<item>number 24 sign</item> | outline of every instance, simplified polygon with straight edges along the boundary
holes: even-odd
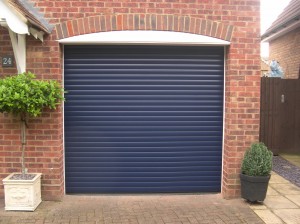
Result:
[[[2,59],[2,66],[5,67],[13,67],[13,57],[11,56],[3,56]]]

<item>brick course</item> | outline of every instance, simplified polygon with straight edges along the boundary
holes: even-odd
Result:
[[[63,50],[56,40],[77,35],[114,30],[163,30],[184,32],[205,35],[231,41],[231,45],[226,48],[225,101],[225,111],[222,194],[226,198],[238,197],[240,193],[239,176],[241,159],[245,150],[253,141],[257,141],[259,132],[260,84],[260,0],[182,0],[178,1],[168,0],[139,0],[115,2],[108,0],[75,1],[33,0],[35,4],[55,28],[51,35],[46,36],[43,43],[31,37],[27,37],[27,70],[36,73],[39,78],[62,80]],[[41,117],[32,119],[28,131],[28,143],[27,162],[30,172],[43,172],[42,185],[42,198],[54,200],[60,199],[64,194],[63,145],[63,115],[61,107],[54,111],[45,111]],[[0,116],[0,180],[13,171],[19,171],[19,128],[18,119],[5,114]],[[6,54],[12,54],[12,50],[9,37],[6,29],[0,27],[0,57]],[[0,67],[0,76],[16,73],[16,69],[5,69]],[[0,184],[0,197],[3,196],[3,186]]]
[[[300,60],[300,44],[299,46],[300,38],[300,28],[297,28],[297,29],[271,41],[270,42],[269,44],[270,48],[270,59],[273,60],[273,59],[278,61],[284,72],[284,78],[291,79],[296,79],[300,78],[299,76]]]
[[[58,39],[61,39],[83,34],[121,30],[155,30],[172,31],[192,33],[209,36],[227,41],[231,40],[233,30],[233,26],[207,20],[187,16],[167,15],[163,15],[149,14],[148,16],[137,14],[132,14],[128,16],[127,14],[118,14],[120,15],[96,16],[86,17],[82,23],[82,18],[69,21],[66,21],[56,25],[55,30]],[[125,27],[128,29],[121,29]]]

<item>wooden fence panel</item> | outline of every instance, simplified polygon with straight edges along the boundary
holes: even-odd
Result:
[[[265,143],[273,152],[275,155],[284,152],[293,153],[300,152],[300,80],[273,78],[263,77],[261,81],[261,109],[260,132],[260,141]]]
[[[298,149],[297,152],[300,152],[300,80],[298,80],[298,84],[296,86],[296,98],[295,109],[296,113],[295,126],[295,135],[294,133],[295,139],[295,148]]]

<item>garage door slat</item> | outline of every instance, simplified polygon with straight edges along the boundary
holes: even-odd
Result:
[[[67,178],[78,175],[77,177],[81,177],[82,175],[87,176],[87,175],[94,176],[103,175],[104,172],[106,176],[107,175],[115,175],[113,176],[119,175],[123,176],[126,175],[130,176],[133,174],[135,175],[143,173],[146,175],[149,173],[160,176],[163,175],[169,176],[170,175],[174,175],[175,172],[179,175],[184,172],[198,172],[200,176],[208,176],[212,175],[219,176],[220,174],[219,170],[219,166],[181,166],[179,171],[174,169],[175,167],[168,164],[165,166],[153,166],[151,167],[143,166],[143,169],[137,169],[133,166],[128,166],[120,168],[121,167],[105,167],[101,166],[97,167],[75,167],[72,172],[69,172],[70,175]]]
[[[154,142],[150,141],[146,142],[83,142],[85,143],[79,142],[66,142],[65,146],[70,148],[70,149],[75,146],[80,147],[82,147],[82,150],[85,151],[90,147],[100,147],[98,148],[105,147],[131,147],[129,146],[136,147],[160,147],[173,146],[171,147],[179,146],[183,147],[190,146],[202,145],[207,146],[221,146],[222,141],[220,140],[218,141],[182,141],[162,142]]]
[[[101,131],[99,132],[106,131],[127,131],[125,130],[132,131],[182,131],[218,131],[220,135],[221,133],[222,135],[222,130],[219,130],[223,127],[221,125],[217,125],[213,126],[212,125],[208,126],[189,126],[185,125],[177,126],[162,126],[156,125],[158,126],[74,126],[73,131],[75,128],[83,132],[88,131]],[[71,130],[73,129],[71,128],[68,129]],[[69,130],[64,130],[67,132]],[[68,141],[65,142],[69,143]],[[70,127],[72,127],[71,124]]]

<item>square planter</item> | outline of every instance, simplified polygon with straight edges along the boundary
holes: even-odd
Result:
[[[35,177],[29,180],[16,180],[10,178],[17,173],[12,173],[7,177],[3,180],[5,199],[5,210],[9,210],[34,211],[41,202],[41,173],[30,173],[35,175]]]
[[[261,201],[262,203],[266,197],[268,186],[269,181],[270,179],[270,175],[268,176],[249,176],[244,174],[240,174],[241,188],[241,197],[251,202]]]

